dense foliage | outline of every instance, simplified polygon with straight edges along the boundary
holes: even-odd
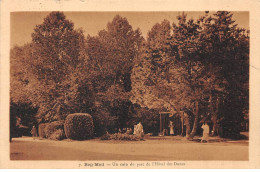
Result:
[[[187,20],[185,13],[176,18],[180,21],[171,27],[169,21],[164,21],[160,24],[156,24],[148,34],[148,38],[144,49],[136,59],[136,64],[133,70],[132,81],[133,92],[132,101],[146,107],[158,109],[166,109],[174,114],[177,113],[185,120],[185,115],[187,111],[191,112],[187,119],[194,117],[192,131],[185,130],[188,137],[193,137],[197,129],[199,118],[207,117],[213,121],[213,132],[216,132],[217,122],[222,118],[222,123],[229,122],[228,129],[236,128],[241,118],[244,114],[242,109],[248,109],[248,104],[241,105],[242,102],[248,102],[248,72],[249,62],[248,55],[249,51],[248,46],[249,37],[244,31],[235,25],[230,12],[218,12],[212,16],[208,16],[206,11],[205,16],[195,21],[193,19]],[[206,111],[200,113],[200,107],[208,103]],[[185,127],[190,128],[190,121]]]
[[[87,113],[91,115],[71,115],[66,121],[68,138],[84,139],[92,137],[92,128],[89,136],[80,135],[90,128],[84,128],[87,123],[93,119],[94,134],[99,137],[107,132],[114,133],[120,128],[131,127],[141,121],[146,132],[155,132],[159,130],[159,111],[167,111],[181,119],[186,127],[186,136],[191,138],[197,133],[201,120],[206,119],[210,121],[213,134],[229,137],[239,133],[241,121],[248,118],[249,94],[249,32],[237,26],[232,18],[232,13],[224,11],[219,11],[210,16],[208,12],[198,19],[187,19],[187,15],[183,14],[177,17],[178,23],[171,23],[166,20],[155,24],[147,34],[147,39],[143,38],[140,29],[134,30],[126,18],[116,15],[104,30],[99,31],[97,35],[84,37],[83,31],[74,29],[74,23],[68,20],[62,12],[51,12],[44,20],[42,24],[36,26],[32,35],[32,42],[22,46],[12,48],[10,61],[11,67],[11,121],[12,133],[15,129],[14,122],[17,118],[21,118],[22,124],[31,128],[34,124],[65,120],[68,114],[77,113]],[[46,137],[44,124],[39,124],[39,137]],[[55,135],[62,137],[60,129]],[[78,128],[79,123],[82,128]],[[77,136],[74,132],[79,132]]]

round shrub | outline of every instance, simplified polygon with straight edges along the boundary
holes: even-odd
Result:
[[[48,125],[46,123],[42,123],[40,124],[39,125],[38,130],[38,134],[40,138],[46,138],[45,127]]]
[[[60,130],[58,129],[64,130],[64,121],[56,121],[49,123],[45,128],[45,134],[48,139],[55,131]]]
[[[65,134],[63,129],[59,129],[55,131],[50,135],[49,139],[56,140],[62,140],[66,138]]]
[[[64,126],[66,137],[70,139],[77,140],[84,140],[89,139],[93,137],[94,127],[92,116],[86,113],[74,113],[76,114],[71,114],[67,116],[65,122]]]

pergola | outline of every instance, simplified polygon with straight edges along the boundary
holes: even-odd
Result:
[[[171,112],[163,111],[164,112],[159,112],[160,116],[160,134],[164,135],[164,133],[163,133],[166,128],[167,131],[169,122],[169,117],[172,116]]]

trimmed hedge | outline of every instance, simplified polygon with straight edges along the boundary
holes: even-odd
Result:
[[[94,130],[94,126],[92,116],[86,113],[74,113],[76,114],[71,114],[67,116],[65,122],[64,126],[66,137],[70,139],[77,140],[84,140],[89,139],[93,137]]]
[[[55,140],[61,140],[66,138],[64,130],[64,121],[53,121],[55,122],[47,123],[41,123],[38,128],[38,133],[40,138],[47,138]]]
[[[60,130],[58,129],[64,130],[64,121],[56,121],[52,122],[45,126],[45,134],[47,138],[50,138],[53,133],[58,130]]]
[[[50,135],[49,139],[56,140],[62,140],[66,138],[65,134],[63,129],[59,129],[55,131]]]

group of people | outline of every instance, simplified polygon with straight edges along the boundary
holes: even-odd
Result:
[[[201,127],[203,130],[203,135],[201,141],[202,142],[208,142],[209,135],[210,131],[209,126],[208,124],[204,122],[202,126]],[[169,126],[168,126],[170,130],[169,134],[172,136],[174,135],[174,123],[171,121],[169,121]],[[164,129],[163,134],[164,136],[167,132],[167,129]]]

